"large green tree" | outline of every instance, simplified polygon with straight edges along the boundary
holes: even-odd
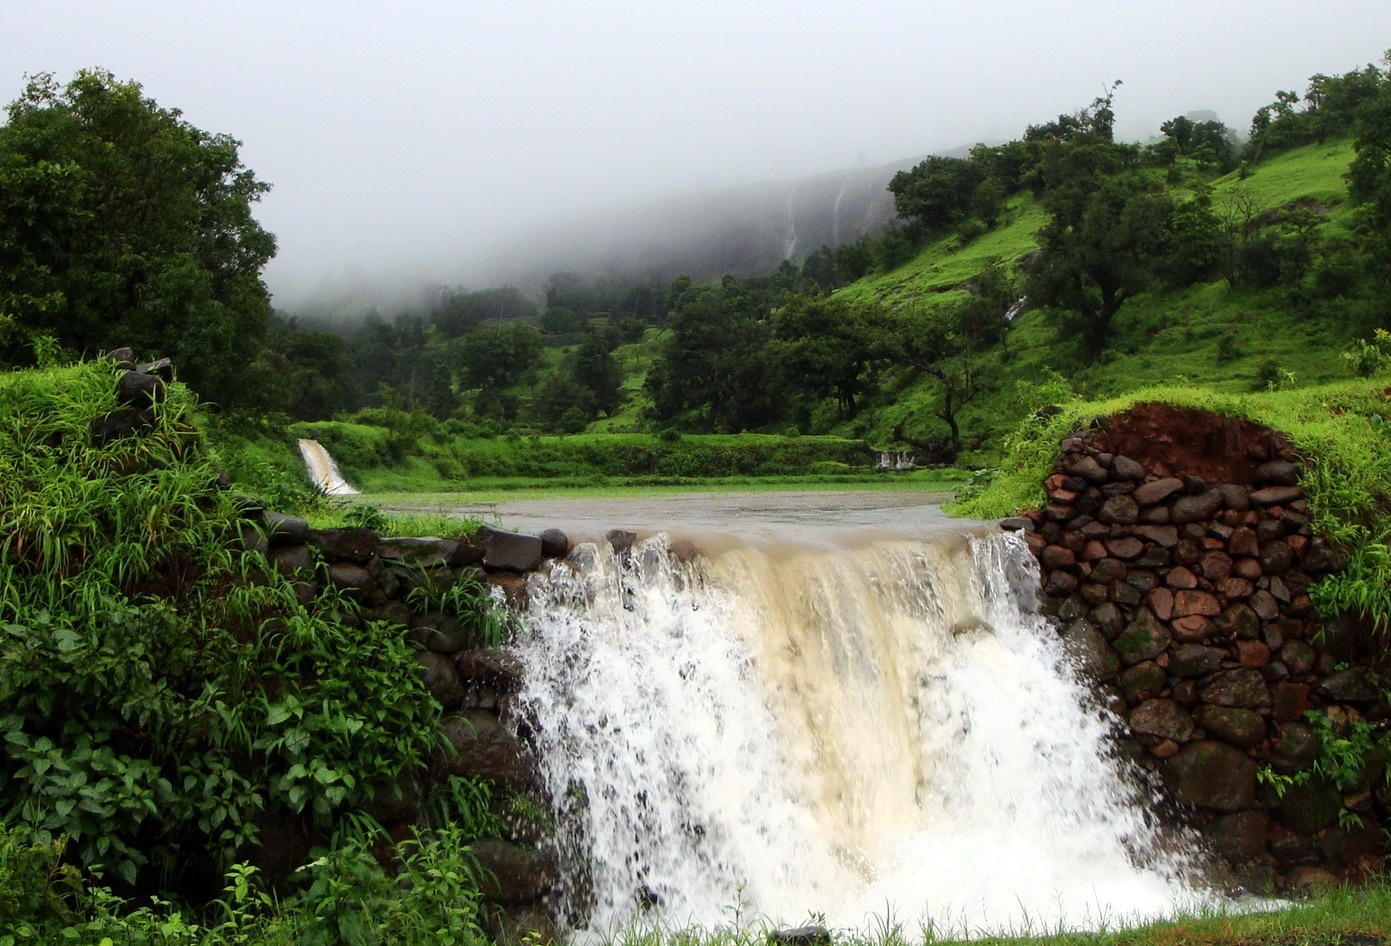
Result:
[[[50,335],[67,349],[89,354],[120,345],[174,357],[184,379],[220,401],[237,399],[237,380],[266,329],[270,308],[261,270],[275,252],[275,240],[252,217],[252,207],[269,188],[240,163],[236,139],[200,130],[144,95],[138,82],[117,80],[108,72],[90,69],[62,86],[48,73],[32,77],[0,127],[0,314],[11,317],[23,336]],[[25,346],[11,342],[9,359],[20,357]]]

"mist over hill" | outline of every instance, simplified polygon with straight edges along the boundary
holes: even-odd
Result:
[[[830,172],[801,180],[772,181],[668,199],[642,206],[583,215],[537,231],[499,248],[481,268],[503,274],[510,283],[536,284],[552,271],[567,270],[666,280],[684,272],[699,281],[725,274],[741,276],[772,270],[785,260],[799,258],[825,245],[834,247],[883,230],[894,218],[893,199],[886,186],[897,171],[910,167],[919,159],[907,159],[887,165]]]

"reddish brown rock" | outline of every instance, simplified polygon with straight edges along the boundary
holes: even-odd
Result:
[[[1222,612],[1220,603],[1216,596],[1206,592],[1194,590],[1180,590],[1175,594],[1174,613],[1180,617],[1198,615],[1212,617],[1216,616]]]
[[[1107,557],[1107,550],[1105,545],[1099,540],[1092,539],[1086,541],[1079,557],[1084,561],[1089,561],[1093,562]]]
[[[1250,581],[1234,577],[1228,577],[1216,583],[1216,589],[1219,594],[1230,600],[1245,600],[1253,594],[1254,588]]]
[[[1104,502],[1098,515],[1098,519],[1105,523],[1117,525],[1130,525],[1137,522],[1139,513],[1138,505],[1130,494],[1120,494],[1109,498]]]
[[[1197,587],[1197,578],[1191,570],[1181,565],[1170,570],[1165,577],[1166,584],[1175,589],[1193,589]]]
[[[1212,551],[1203,557],[1200,564],[1200,570],[1203,576],[1214,583],[1231,576],[1233,564],[1231,557],[1224,552],[1218,551]]]
[[[1228,551],[1235,558],[1255,556],[1259,547],[1254,530],[1243,526],[1234,531],[1228,542]]]
[[[1132,536],[1126,536],[1107,540],[1105,544],[1110,553],[1117,558],[1127,561],[1138,559],[1145,549],[1141,540]]]
[[[1270,648],[1263,642],[1256,640],[1239,640],[1236,646],[1239,661],[1243,667],[1258,669],[1270,662],[1271,656]]]
[[[1243,558],[1234,562],[1233,573],[1235,577],[1254,582],[1263,577],[1258,559],[1252,558]]]
[[[1164,478],[1145,483],[1137,487],[1132,495],[1137,503],[1143,506],[1150,506],[1165,500],[1182,489],[1182,482],[1175,478]]]
[[[1127,699],[1133,702],[1138,702],[1151,699],[1161,694],[1166,687],[1168,676],[1165,670],[1153,661],[1144,661],[1128,668],[1120,675],[1119,684]]]
[[[1040,557],[1041,564],[1047,571],[1051,571],[1076,565],[1076,557],[1073,552],[1059,545],[1049,545],[1043,551]]]
[[[1192,615],[1171,619],[1170,624],[1174,640],[1181,642],[1203,642],[1213,635],[1212,623],[1209,619],[1200,615]]]
[[[1250,500],[1253,505],[1267,507],[1279,504],[1285,504],[1303,498],[1303,491],[1298,486],[1270,486],[1253,491],[1250,495]]]
[[[1153,590],[1147,596],[1147,601],[1150,607],[1161,620],[1168,621],[1173,615],[1173,593],[1167,588],[1160,587]]]

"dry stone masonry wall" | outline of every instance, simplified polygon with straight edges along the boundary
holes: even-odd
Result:
[[[1312,530],[1297,458],[1276,433],[1253,424],[1147,405],[1065,440],[1046,487],[1048,507],[1002,523],[1023,533],[1042,570],[1044,604],[1084,671],[1129,727],[1127,751],[1158,779],[1242,883],[1255,888],[1298,888],[1342,878],[1355,879],[1384,869],[1382,824],[1391,824],[1391,792],[1383,775],[1385,760],[1369,759],[1357,778],[1340,785],[1313,770],[1325,749],[1317,731],[1325,718],[1329,734],[1345,735],[1360,723],[1381,727],[1391,713],[1371,659],[1382,647],[1359,650],[1357,634],[1344,624],[1323,625],[1313,616],[1309,583],[1344,563]]]

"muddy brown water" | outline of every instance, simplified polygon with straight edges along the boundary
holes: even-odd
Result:
[[[440,512],[477,519],[521,532],[535,533],[552,527],[564,530],[574,541],[599,540],[612,529],[632,530],[640,538],[658,532],[695,540],[724,536],[745,540],[809,540],[820,535],[883,537],[886,533],[914,538],[942,532],[962,532],[982,524],[949,516],[940,508],[952,494],[917,490],[878,490],[870,491],[832,491],[681,493],[630,497],[585,497],[505,500],[497,503],[392,504],[391,510]]]

